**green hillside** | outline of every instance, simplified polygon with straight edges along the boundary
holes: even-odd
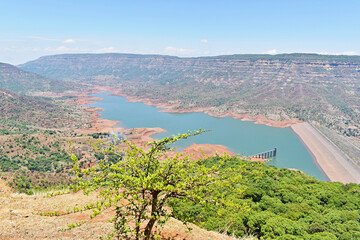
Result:
[[[223,179],[239,178],[232,185],[208,190],[209,194],[218,199],[218,203],[204,206],[187,201],[173,201],[171,205],[175,216],[185,221],[189,221],[207,229],[222,232],[240,237],[248,234],[253,235],[261,239],[350,239],[360,239],[360,186],[356,184],[347,184],[324,182],[319,181],[312,177],[302,173],[240,160],[235,158],[224,166],[220,172]],[[241,172],[231,171],[239,165],[244,165]],[[207,164],[211,166],[219,159],[208,159]],[[226,208],[221,204],[222,200],[226,202]]]
[[[66,144],[71,136],[70,128],[84,124],[81,112],[73,104],[69,104],[67,99],[57,99],[34,97],[22,95],[0,88],[0,178],[8,178],[12,188],[21,192],[32,193],[33,190],[39,188],[45,188],[68,184],[70,180],[68,172],[71,167],[71,159],[67,152],[68,148]]]

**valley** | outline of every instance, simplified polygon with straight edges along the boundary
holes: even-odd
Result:
[[[170,205],[176,219],[184,220],[188,213],[196,233],[187,234],[184,226],[173,218],[164,230],[163,237],[206,239],[210,236],[220,239],[231,239],[230,237],[198,228],[200,226],[208,230],[224,231],[227,227],[232,236],[242,236],[250,230],[256,238],[276,236],[277,232],[262,230],[251,223],[265,214],[274,221],[296,226],[297,231],[285,230],[292,235],[304,234],[310,238],[317,233],[303,217],[309,214],[303,207],[315,206],[313,201],[322,203],[323,207],[317,206],[312,209],[314,219],[319,217],[328,207],[344,214],[356,208],[358,173],[354,164],[358,164],[358,116],[357,57],[327,56],[303,54],[278,55],[241,55],[198,58],[182,58],[154,55],[108,54],[51,55],[17,67],[4,64],[0,76],[0,131],[1,204],[6,204],[7,208],[0,212],[0,217],[7,227],[0,230],[8,238],[18,239],[28,235],[32,238],[48,235],[54,237],[71,238],[76,237],[92,239],[110,231],[110,225],[106,225],[104,220],[115,214],[113,208],[104,211],[102,215],[91,220],[87,216],[76,212],[59,216],[38,215],[77,207],[79,202],[93,201],[93,196],[83,198],[81,192],[72,193],[68,187],[74,180],[72,153],[78,157],[81,169],[95,167],[101,159],[115,160],[115,156],[103,154],[103,149],[94,149],[90,145],[100,140],[106,143],[114,142],[112,134],[117,134],[147,149],[144,143],[182,132],[201,128],[213,130],[175,147],[187,154],[193,154],[193,161],[199,157],[212,157],[226,153],[231,156],[240,153],[240,158],[249,160],[253,154],[278,147],[279,155],[271,164],[281,168],[235,159],[230,164],[243,164],[244,170],[235,185],[245,189],[229,190],[229,200],[236,196],[242,204],[251,206],[251,214],[226,207],[212,210],[205,214],[199,205],[186,204]],[[353,215],[340,226],[320,225],[333,237],[357,236],[357,227],[348,236],[344,229],[357,218]],[[287,191],[293,191],[290,182],[299,187],[305,185],[317,192],[324,188],[324,192],[311,199],[301,187],[295,198]],[[240,217],[243,225],[229,227],[214,215],[217,211],[228,212],[227,222]],[[55,229],[64,228],[69,221],[85,221],[76,228],[71,227],[63,233]],[[329,192],[343,194],[344,203],[338,203],[334,196],[324,199]],[[346,184],[319,181],[303,172],[322,180],[338,181]],[[39,236],[35,231],[39,223],[43,230]],[[196,217],[192,215],[193,208],[202,213]],[[327,221],[333,222],[330,215],[321,215]],[[297,200],[307,199],[304,206]],[[312,130],[305,133],[306,126],[311,126]],[[211,222],[219,222],[220,226],[214,227]],[[48,205],[47,209],[40,208],[44,204]],[[154,117],[163,114],[167,118]],[[208,161],[218,161],[216,157]],[[173,235],[175,227],[178,234]],[[232,202],[235,208],[240,206]],[[288,215],[295,211],[297,215]]]
[[[185,58],[157,55],[113,54],[69,54],[43,57],[19,66],[20,68],[50,77],[66,80],[71,80],[81,83],[93,84],[121,88],[121,94],[134,98],[145,99],[155,105],[160,104],[170,106],[175,111],[190,111],[200,109],[220,115],[230,112],[237,114],[248,114],[251,118],[258,115],[270,120],[280,121],[296,119],[309,122],[319,128],[323,127],[331,131],[322,131],[331,139],[338,138],[343,135],[348,143],[345,148],[338,140],[333,142],[356,164],[360,164],[359,115],[360,111],[359,107],[360,91],[358,85],[360,75],[358,67],[360,56],[336,56],[298,53],[298,54],[260,55],[236,55],[194,58]]]
[[[0,93],[0,240],[54,239],[75,240],[90,239],[117,240],[360,240],[360,32],[357,25],[360,21],[360,1],[291,1],[287,0],[219,1],[134,1],[0,0]]]

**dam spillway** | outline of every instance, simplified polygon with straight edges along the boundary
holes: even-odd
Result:
[[[277,148],[275,148],[272,150],[260,153],[254,155],[252,156],[260,159],[269,159],[273,157],[276,157],[277,152]]]

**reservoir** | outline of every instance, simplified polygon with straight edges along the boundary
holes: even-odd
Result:
[[[162,109],[140,103],[127,102],[126,98],[118,96],[112,96],[107,93],[92,94],[91,96],[104,98],[88,106],[105,109],[99,113],[102,118],[121,122],[117,127],[132,128],[146,128],[159,127],[168,131],[151,136],[158,139],[174,134],[185,133],[189,130],[199,130],[199,128],[206,130],[212,130],[193,137],[179,141],[176,146],[180,148],[185,148],[194,144],[214,144],[227,146],[228,150],[237,154],[245,156],[251,156],[259,153],[277,148],[277,154],[276,158],[267,164],[282,168],[293,168],[298,169],[321,180],[325,180],[319,169],[313,162],[311,157],[305,148],[290,128],[276,128],[258,124],[248,121],[243,121],[229,117],[219,118],[213,117],[203,113],[172,113],[160,112]]]

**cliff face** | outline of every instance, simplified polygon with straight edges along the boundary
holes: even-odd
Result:
[[[67,54],[65,55],[47,56],[20,66],[22,69],[54,78],[105,85],[109,85],[122,87],[125,93],[133,95],[176,104],[181,108],[200,107],[213,107],[219,112],[230,110],[239,113],[263,114],[271,119],[278,120],[296,117],[306,120],[313,120],[348,135],[358,135],[360,123],[360,56],[330,56],[311,54],[255,55],[240,55],[194,58],[183,58],[154,55],[110,54]]]
[[[295,81],[299,83],[310,83],[327,84],[333,82],[340,78],[342,82],[351,82],[355,78],[360,78],[360,57],[331,56],[311,55],[279,55],[275,56],[267,55],[244,55],[224,56],[204,58],[183,58],[155,55],[108,54],[67,54],[42,57],[37,60],[20,65],[21,69],[58,79],[89,80],[95,76],[112,76],[124,80],[131,79],[145,80],[164,80],[164,84],[168,82],[165,76],[173,74],[170,78],[179,80],[184,79],[192,80],[205,83],[211,83],[215,85],[228,84],[237,86],[245,82],[256,84],[256,83],[266,81]]]

